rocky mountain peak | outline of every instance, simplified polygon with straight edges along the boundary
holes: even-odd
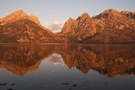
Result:
[[[23,18],[27,16],[28,15],[21,10],[19,10],[17,11],[12,13],[3,18],[0,19],[0,25],[4,25],[9,23],[14,22],[18,20],[23,17]]]
[[[91,21],[91,19],[88,13],[84,13],[76,19],[78,22],[78,27],[77,25],[78,28],[86,25],[86,23],[90,23]]]
[[[125,10],[127,11],[122,11],[119,13],[126,14],[130,13],[130,11]]]
[[[83,17],[89,17],[90,18],[89,14],[88,13],[84,13],[80,16]]]
[[[98,15],[94,16],[93,19],[109,19],[110,17],[113,18],[111,17],[116,17],[120,16],[120,12],[116,10],[113,8],[112,9],[108,9],[104,11]]]
[[[62,29],[62,32],[66,33],[64,32],[68,33],[66,32],[71,32],[71,28],[75,28],[77,25],[77,20],[73,19],[74,18],[69,18],[65,23]],[[72,32],[73,32],[73,31],[72,30]]]
[[[108,9],[104,11],[98,15],[95,16],[91,18],[90,17],[87,13],[85,13],[80,16],[75,20],[71,18],[66,22],[62,29],[62,30],[63,31],[58,34],[57,35],[58,38],[56,39],[57,41],[66,42],[70,42],[76,43],[74,42],[91,43],[110,43],[133,42],[135,41],[134,33],[135,27],[135,23],[133,19],[129,19],[132,18],[134,18],[134,13],[132,12],[123,12],[123,14],[120,12],[112,8],[113,9]],[[128,17],[130,18],[127,18]]]
[[[135,20],[135,12],[125,11],[123,11],[119,12],[123,15],[124,15],[128,18],[131,18]]]
[[[23,10],[19,10],[17,11],[12,13],[5,17],[5,19],[18,19],[24,17],[28,16],[27,15],[24,11],[23,13]]]
[[[119,13],[119,11],[118,11],[113,8],[109,9],[106,10],[102,12],[104,13]]]
[[[69,22],[76,20],[70,17],[67,21],[68,22]]]
[[[11,15],[12,15],[15,14],[13,15],[18,14],[25,14],[27,13],[23,12],[23,10],[20,10],[16,11],[10,14]]]
[[[31,14],[32,15],[28,15],[24,12],[22,11],[24,10],[20,10],[16,11],[10,14],[5,17],[0,19],[0,25],[4,25],[10,23],[23,19],[28,19],[35,22],[36,24],[41,25],[37,17]]]
[[[88,13],[83,13],[82,15],[77,18],[77,20],[81,20],[82,18],[82,20],[88,18],[90,19],[90,17]]]
[[[30,14],[29,17],[29,19],[33,21],[37,24],[41,26],[40,22],[36,16],[32,14]]]
[[[31,14],[31,15],[26,14],[26,13],[21,10],[17,10],[19,11],[14,12],[9,15],[5,17],[0,19],[0,36],[1,34],[0,38],[3,38],[1,39],[0,40],[0,42],[7,43],[19,43],[17,42],[21,43],[23,43],[30,42],[28,43],[43,42],[49,42],[54,41],[53,33],[44,27],[42,26],[41,25],[37,17]]]
[[[79,29],[84,27],[87,25],[85,24],[91,22],[91,21],[90,17],[88,13],[84,13],[76,19],[70,18],[66,21],[62,29],[62,32],[66,33],[70,33],[71,36],[71,32],[73,34],[74,33],[75,35],[76,31],[77,33]]]

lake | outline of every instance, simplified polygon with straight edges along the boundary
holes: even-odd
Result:
[[[135,44],[0,44],[0,90],[135,90]]]

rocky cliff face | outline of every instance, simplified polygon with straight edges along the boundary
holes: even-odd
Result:
[[[21,10],[18,11],[13,13],[1,19],[0,20],[0,43],[18,43],[16,42],[23,43],[28,43],[43,42],[41,43],[50,42],[54,42],[54,40],[53,33],[49,30],[42,26],[41,25],[38,19],[38,18],[33,15],[28,15]]]
[[[81,41],[85,38],[94,34],[95,32],[96,34],[96,29],[94,28],[95,26],[95,21],[93,21],[87,13],[85,13],[83,14],[76,19],[76,20],[71,18],[67,21],[63,27],[61,32],[56,34],[56,40],[59,42],[68,42],[72,43]]]
[[[120,12],[114,9],[109,9],[102,12],[102,13],[91,18],[90,17],[87,13],[82,14],[82,16],[78,17],[75,21],[74,19],[70,19],[65,23],[64,27],[63,27],[61,32],[56,34],[57,40],[57,41],[66,42],[74,42],[91,43],[114,43],[131,42],[135,42],[135,27],[134,12],[126,12],[124,11]],[[63,38],[63,41],[60,39]]]
[[[135,42],[135,35],[134,37],[135,31],[135,21],[133,19],[129,18],[127,18],[127,17],[116,10],[112,9],[109,9],[94,17],[93,18],[94,20],[99,21],[101,22],[99,23],[96,25],[98,26],[96,34],[91,37],[84,39],[84,41],[82,42],[89,43],[87,42],[92,43],[118,43],[131,42]],[[103,24],[101,25],[100,23],[101,23]],[[103,29],[100,29],[101,28]]]

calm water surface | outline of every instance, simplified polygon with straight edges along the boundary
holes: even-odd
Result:
[[[82,44],[84,45],[76,44],[0,44],[0,90],[135,90],[135,45],[129,44],[121,44],[107,45],[103,44],[97,45],[88,45]]]

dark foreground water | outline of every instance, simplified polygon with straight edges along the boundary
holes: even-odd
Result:
[[[67,44],[0,44],[0,90],[135,90],[135,45],[127,44],[121,44],[107,45],[103,44],[97,45],[93,45]]]

